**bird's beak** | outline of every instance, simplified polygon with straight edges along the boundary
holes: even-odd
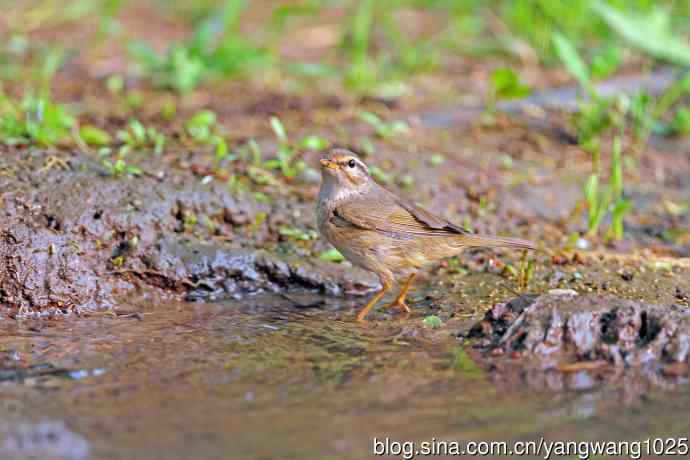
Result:
[[[338,169],[338,167],[337,163],[328,159],[322,158],[321,160],[320,158],[320,162],[323,167],[331,169]]]

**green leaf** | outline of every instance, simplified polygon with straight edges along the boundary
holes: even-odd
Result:
[[[171,88],[179,92],[188,92],[193,90],[201,83],[219,75],[227,76],[244,72],[271,62],[271,54],[254,46],[243,38],[237,27],[240,15],[247,3],[245,0],[224,0],[222,8],[216,9],[204,20],[199,22],[190,39],[173,44],[165,54],[161,55],[155,52],[147,45],[135,42],[129,45],[129,53],[152,80],[156,86]]]
[[[339,263],[345,259],[343,255],[335,248],[330,249],[325,251],[320,254],[319,258],[327,261]]]
[[[384,122],[375,114],[370,112],[364,111],[359,114],[359,118],[363,121],[371,125],[376,128],[381,126]]]
[[[279,235],[288,237],[296,239],[302,241],[306,241],[311,240],[316,238],[316,233],[312,230],[304,230],[297,228],[286,226],[281,226],[278,230]]]
[[[209,127],[215,124],[217,120],[217,116],[213,111],[205,109],[200,111],[195,114],[187,121],[186,125],[188,129],[192,128],[203,127]]]
[[[291,17],[302,16],[311,16],[320,10],[320,4],[311,2],[306,3],[279,5],[273,12],[273,25],[277,31],[281,31],[283,30],[287,22]]]
[[[506,68],[498,68],[491,74],[491,82],[496,98],[501,99],[515,99],[525,97],[530,94],[530,89],[520,81],[519,77],[512,69]]]
[[[68,138],[70,128],[75,124],[75,119],[67,113],[63,107],[46,98],[38,98],[28,95],[18,105],[12,102],[0,91],[0,107],[5,113],[0,118],[0,134],[4,143],[10,145],[33,141],[43,146],[50,146]]]
[[[146,129],[140,121],[134,119],[129,122],[129,128],[135,141],[139,143],[145,142],[146,138]]]
[[[588,227],[591,232],[596,231],[596,227],[598,226],[599,216],[599,186],[597,174],[591,174],[585,186],[584,193],[588,208]]]
[[[591,62],[591,73],[593,78],[599,79],[608,77],[618,69],[622,62],[622,54],[621,50],[618,46],[610,44],[611,45],[606,46],[594,55]]]
[[[200,142],[207,143],[213,140],[212,131],[212,127],[216,124],[217,118],[215,112],[208,110],[202,110],[191,117],[185,124],[187,131],[191,137]]]
[[[92,125],[85,125],[80,127],[79,132],[79,137],[87,144],[93,146],[102,146],[110,144],[112,141],[112,136],[107,132],[99,128]]]
[[[611,212],[611,232],[614,239],[622,239],[624,235],[624,227],[623,216],[632,208],[633,202],[620,196],[615,203]]]
[[[329,141],[322,137],[314,135],[308,135],[301,140],[300,144],[300,148],[305,149],[314,150],[318,150],[316,151],[327,149],[330,145]]]
[[[121,75],[111,75],[106,82],[106,87],[109,93],[114,94],[118,94],[122,92],[125,86],[124,79]]]
[[[578,81],[583,88],[591,95],[595,95],[595,92],[588,69],[585,63],[570,40],[558,31],[555,31],[552,37],[555,49],[558,56],[567,69]]]
[[[690,134],[690,107],[679,107],[676,112],[670,124],[671,130],[675,133]]]
[[[390,182],[391,178],[391,175],[385,172],[379,167],[375,165],[373,165],[369,167],[370,174],[375,178],[374,179],[378,180],[379,182],[386,183]]]
[[[137,176],[143,174],[143,171],[139,168],[135,166],[127,166],[126,171],[127,174]]]
[[[443,326],[443,322],[442,321],[438,316],[434,315],[430,315],[426,317],[422,321],[425,326],[426,326],[434,328],[439,328]]]
[[[359,114],[360,120],[372,126],[376,130],[376,135],[383,139],[388,139],[392,137],[396,134],[406,134],[410,132],[410,128],[408,124],[403,121],[395,121],[388,123],[384,122],[380,117],[373,113],[364,111]]]
[[[610,183],[613,197],[616,199],[622,195],[623,191],[622,153],[622,141],[620,136],[616,136],[613,140],[611,171]]]
[[[222,160],[228,156],[228,148],[226,142],[221,138],[215,135],[213,142],[215,146],[215,156],[216,160]]]
[[[445,156],[444,156],[440,154],[434,154],[430,156],[429,161],[432,166],[438,166],[444,163],[446,160]]]
[[[270,124],[273,131],[276,136],[281,143],[287,143],[288,141],[287,135],[284,126],[278,117],[272,116],[270,119]]]
[[[616,216],[617,215],[621,215],[629,211],[632,207],[633,203],[631,200],[621,197],[616,201],[612,210],[612,215]]]

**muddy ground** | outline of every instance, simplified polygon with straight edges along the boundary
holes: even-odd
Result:
[[[223,179],[248,172],[242,161],[217,165],[209,153],[172,144],[162,157],[143,154],[129,157],[146,173],[138,177],[110,178],[94,154],[69,150],[51,151],[28,146],[6,147],[0,160],[3,220],[0,224],[2,262],[0,299],[5,315],[65,312],[81,308],[109,308],[138,288],[157,288],[154,292],[203,299],[265,291],[306,290],[336,295],[366,293],[378,286],[373,278],[344,263],[329,263],[319,259],[327,244],[314,237],[314,198],[318,188],[318,174],[313,168],[288,182],[272,176],[268,185],[249,184],[245,190],[230,189]],[[581,238],[573,249],[567,239],[586,230],[580,200],[587,155],[561,137],[557,123],[551,131],[534,132],[518,113],[504,119],[501,130],[461,125],[441,130],[416,122],[413,115],[401,115],[412,123],[414,133],[387,142],[374,138],[368,126],[351,122],[337,126],[351,141],[344,141],[327,126],[302,122],[294,125],[286,121],[315,115],[307,103],[302,111],[281,113],[291,131],[317,132],[334,142],[363,153],[356,140],[366,135],[377,148],[366,160],[384,170],[391,189],[478,231],[527,237],[539,242],[542,249],[535,257],[537,272],[529,288],[586,286],[587,290],[619,291],[655,301],[685,300],[689,249],[688,213],[676,209],[685,205],[690,188],[688,158],[683,142],[652,144],[634,160],[639,164],[626,179],[626,193],[634,202],[633,212],[626,219],[626,239],[607,245],[597,238]],[[464,274],[480,269],[503,278],[509,287],[515,272],[503,270],[506,264],[516,265],[516,255],[476,251],[456,260],[449,271],[444,263],[434,269],[436,282],[462,282]],[[307,233],[306,242],[280,232],[287,226]],[[303,160],[314,167],[320,152],[303,152]],[[343,117],[341,108],[331,108],[322,118]],[[441,166],[430,160],[431,152],[444,158]],[[258,140],[270,152],[272,139]],[[395,179],[411,176],[412,184]],[[511,168],[499,167],[509,157]]]
[[[210,299],[264,292],[307,291],[339,296],[370,292],[378,286],[375,278],[345,263],[331,263],[318,258],[328,245],[314,236],[314,198],[318,188],[318,176],[312,168],[291,181],[273,177],[266,185],[249,184],[239,191],[226,185],[227,176],[245,174],[249,167],[241,161],[217,164],[208,151],[190,149],[174,141],[162,157],[142,153],[127,158],[145,172],[142,176],[110,178],[94,153],[64,149],[51,151],[28,146],[6,147],[0,160],[3,220],[0,224],[2,264],[0,297],[4,316],[53,314],[114,307],[134,294],[193,299]],[[675,302],[687,305],[690,216],[676,210],[690,194],[689,159],[683,140],[653,144],[635,159],[638,166],[626,176],[626,194],[634,201],[633,212],[626,217],[626,239],[608,244],[597,238],[580,238],[574,248],[568,239],[586,229],[580,201],[582,182],[587,169],[586,154],[560,135],[564,115],[556,113],[550,129],[535,132],[519,112],[502,118],[502,129],[487,129],[473,123],[440,130],[416,120],[414,115],[403,113],[397,117],[409,120],[413,130],[402,139],[376,139],[370,127],[347,119],[348,109],[337,107],[315,111],[310,100],[298,104],[299,110],[278,111],[291,133],[317,132],[334,143],[363,153],[369,163],[384,169],[393,190],[478,231],[526,237],[538,241],[542,249],[534,255],[536,271],[528,286],[519,289],[515,272],[519,254],[478,250],[433,267],[418,291],[426,296],[417,309],[419,317],[443,309],[446,315],[476,313],[520,289],[537,293],[557,287],[589,292],[606,292],[625,298],[664,304]],[[255,134],[269,157],[275,143],[262,126]],[[496,278],[489,291],[471,281],[477,272]],[[308,232],[306,241],[280,233],[285,226]],[[258,118],[252,112],[227,118],[230,126]],[[376,148],[368,156],[357,143],[364,135]],[[301,158],[313,167],[320,152],[305,151]],[[330,125],[330,119],[344,119],[335,131]],[[430,160],[432,152],[445,160],[439,165]],[[313,120],[316,112],[328,125]],[[410,175],[412,184],[398,180]],[[508,157],[511,167],[499,166]]]
[[[0,453],[3,458],[150,458],[163,452],[169,458],[366,458],[372,433],[419,440],[432,437],[524,439],[538,435],[619,438],[687,434],[687,421],[674,415],[690,408],[687,390],[690,323],[690,145],[687,138],[655,138],[641,151],[626,144],[625,194],[634,204],[625,218],[625,239],[614,242],[587,236],[581,189],[591,169],[590,155],[576,144],[569,120],[573,93],[549,90],[573,85],[559,70],[524,68],[528,83],[549,96],[511,104],[491,128],[480,122],[488,73],[498,64],[457,57],[433,74],[415,78],[408,93],[392,101],[354,95],[328,83],[282,79],[270,74],[248,80],[211,83],[192,95],[176,96],[153,88],[136,75],[127,77],[125,93],[138,92],[146,103],[134,110],[125,106],[124,95],[105,91],[107,75],[127,70],[124,51],[115,43],[107,54],[86,51],[67,61],[54,78],[53,96],[77,111],[81,123],[94,123],[114,135],[133,116],[169,135],[165,150],[159,157],[146,148],[128,154],[126,162],[143,170],[142,176],[109,177],[96,150],[70,144],[47,148],[25,145],[0,147],[0,388],[9,397],[0,399]],[[375,310],[366,324],[352,322],[355,311],[379,285],[375,277],[349,265],[320,259],[329,246],[315,235],[314,208],[318,185],[318,150],[298,152],[310,169],[290,180],[274,172],[262,181],[253,180],[252,164],[243,157],[216,162],[212,148],[192,143],[182,134],[185,120],[203,107],[217,112],[221,132],[238,151],[255,138],[266,160],[275,156],[276,144],[268,119],[279,115],[292,139],[317,133],[333,145],[353,149],[384,172],[388,188],[476,231],[528,238],[538,242],[532,278],[521,287],[517,274],[521,253],[475,249],[425,270],[410,297],[413,316],[404,322],[391,311]],[[141,24],[141,11],[126,11],[122,19],[140,38],[183,35],[184,27],[166,22]],[[358,116],[365,109],[387,121],[407,121],[411,131],[383,139]],[[35,39],[74,42],[89,35],[85,26],[34,31]],[[289,53],[323,53],[297,32]],[[178,106],[171,121],[160,114],[170,97]],[[440,318],[440,328],[423,321],[432,314]],[[17,93],[19,85],[8,82],[5,90]],[[240,177],[240,186],[227,184],[230,177]],[[635,66],[622,71],[635,78]],[[275,442],[266,443],[268,427]]]

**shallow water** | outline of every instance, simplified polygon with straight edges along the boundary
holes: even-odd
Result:
[[[664,390],[629,381],[603,388],[585,374],[551,375],[544,378],[504,378],[475,364],[472,351],[463,347],[451,325],[436,331],[421,326],[420,317],[405,322],[381,316],[364,326],[351,321],[353,304],[303,296],[295,302],[278,296],[259,296],[244,301],[213,304],[176,303],[136,308],[137,314],[99,314],[56,321],[25,320],[0,324],[0,459],[154,459],[348,459],[372,457],[373,437],[403,441],[448,440],[538,440],[541,435],[553,440],[616,440],[687,435],[690,431],[690,390],[682,385]],[[552,391],[565,383],[569,391]]]

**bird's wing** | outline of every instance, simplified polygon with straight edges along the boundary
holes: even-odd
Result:
[[[402,237],[411,236],[449,236],[461,234],[471,233],[415,205],[406,202],[391,194],[383,199],[374,200],[354,199],[338,205],[334,210],[333,223],[342,226],[349,225],[364,229],[377,231]]]
[[[399,199],[398,204],[410,214],[414,217],[415,220],[432,230],[456,234],[470,234],[470,231],[436,215],[418,206],[400,199]]]

